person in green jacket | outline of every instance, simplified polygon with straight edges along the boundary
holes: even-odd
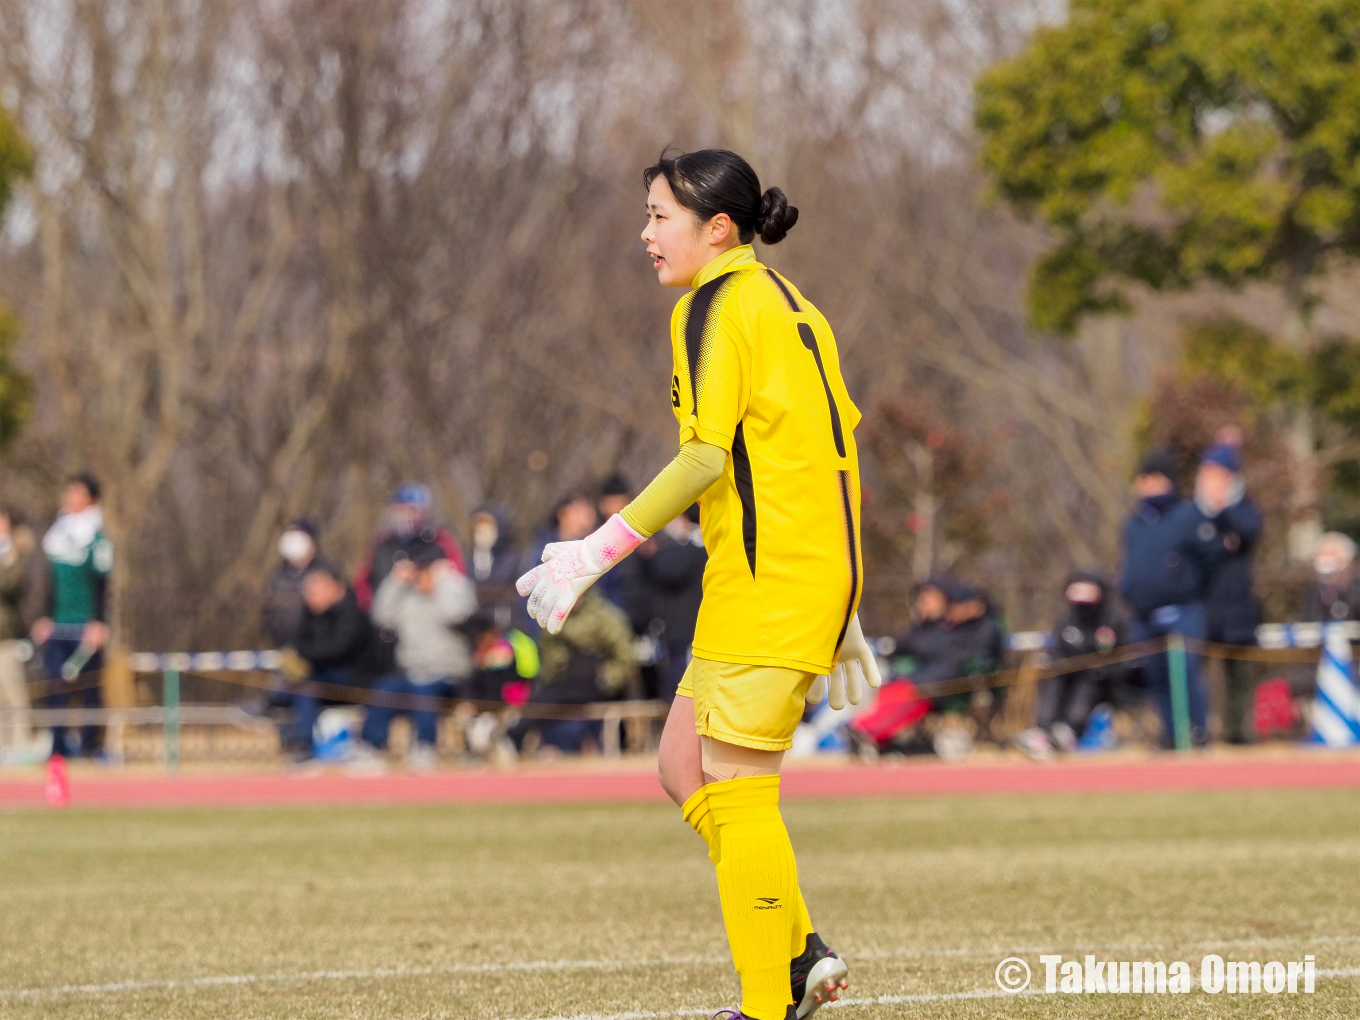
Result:
[[[41,543],[50,568],[51,580],[47,612],[33,625],[33,639],[43,646],[43,664],[48,680],[48,703],[55,706],[76,701],[85,707],[103,707],[100,678],[89,676],[103,669],[103,651],[109,636],[106,609],[108,579],[113,565],[113,546],[104,533],[99,484],[92,475],[82,474],[69,478],[63,491],[61,511]],[[53,755],[102,756],[102,726],[82,726],[78,745],[66,727],[53,726]]]
[[[638,678],[632,628],[625,614],[596,591],[587,590],[558,634],[540,633],[540,672],[528,704],[579,705],[618,699]],[[518,749],[530,729],[538,729],[542,745],[570,752],[578,751],[587,738],[598,739],[600,723],[585,720],[524,718],[507,734]]]

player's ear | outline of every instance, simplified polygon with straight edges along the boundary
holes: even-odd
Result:
[[[725,244],[735,229],[733,222],[728,214],[720,212],[710,219],[706,227],[707,241],[716,246]]]

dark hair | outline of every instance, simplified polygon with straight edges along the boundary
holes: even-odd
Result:
[[[757,233],[765,244],[775,244],[782,240],[798,220],[798,209],[790,205],[781,189],[773,187],[761,192],[759,180],[751,165],[737,153],[721,149],[706,149],[669,157],[664,150],[657,163],[645,170],[643,176],[645,186],[649,188],[658,175],[665,178],[680,205],[689,210],[703,223],[720,213],[727,213],[737,228],[740,241],[749,244]]]
[[[594,503],[584,491],[570,491],[562,496],[554,505],[552,513],[552,522],[555,523],[563,511],[568,507],[577,503],[584,503],[593,507]]]
[[[344,573],[334,564],[318,558],[311,563],[304,572],[304,579],[316,575],[325,576],[338,583],[345,584]]]
[[[99,483],[93,475],[87,472],[82,472],[67,477],[66,485],[78,484],[85,488],[92,502],[98,502],[101,497],[101,488]]]
[[[632,493],[627,481],[622,474],[617,472],[607,477],[600,485],[599,494],[601,499],[611,496],[627,496]]]

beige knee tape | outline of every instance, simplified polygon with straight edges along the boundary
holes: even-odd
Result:
[[[783,751],[764,751],[715,740],[707,736],[701,736],[701,765],[704,775],[714,782],[721,782],[742,778],[778,775],[782,764]]]

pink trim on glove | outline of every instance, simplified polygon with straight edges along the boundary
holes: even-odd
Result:
[[[602,566],[606,569],[625,557],[644,541],[627,523],[619,513],[612,516],[594,533],[586,539],[587,543],[593,546]]]

